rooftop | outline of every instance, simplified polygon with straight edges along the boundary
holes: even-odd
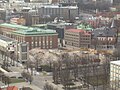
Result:
[[[80,29],[68,29],[68,31],[73,32],[84,32],[84,30]]]
[[[92,31],[93,37],[100,37],[98,36],[102,37],[106,37],[106,36],[110,37],[114,37],[116,35],[116,31],[113,29],[106,27],[103,27],[95,29]]]
[[[17,34],[26,35],[40,35],[47,34],[45,35],[52,34],[57,34],[55,30],[51,30],[47,29],[45,31],[45,29],[31,28],[28,30],[29,29],[25,30],[22,30],[14,31],[13,34]]]
[[[120,65],[120,60],[118,61],[112,61],[110,62],[111,64]]]
[[[14,34],[28,35],[40,35],[47,34],[45,35],[52,34],[57,34],[56,31],[49,29],[36,28],[32,27],[23,26],[21,25],[13,24],[3,23],[5,24],[0,24],[0,26],[4,27],[13,28],[17,30],[12,32]]]
[[[77,29],[89,30],[87,31],[92,30],[93,30],[92,26],[91,26],[88,24],[89,25],[81,24],[77,26]]]
[[[8,37],[1,35],[0,34],[0,39],[7,42],[16,41]]]
[[[7,90],[17,90],[19,89],[15,86],[11,86],[7,87]]]
[[[47,26],[47,24],[37,24],[33,25],[33,27],[38,27]]]
[[[75,6],[63,6],[59,7],[59,5],[46,5],[42,7],[47,8],[64,8],[73,9],[77,9],[79,7]]]
[[[0,27],[3,27],[1,26],[5,27],[18,29],[28,29],[28,27],[20,25],[15,24],[3,23],[4,24],[0,24]]]

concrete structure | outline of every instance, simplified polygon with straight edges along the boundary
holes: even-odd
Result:
[[[110,64],[110,85],[112,89],[113,90],[120,90],[120,80],[119,82],[120,78],[120,61],[111,61]]]
[[[24,42],[20,43],[19,43],[15,40],[2,35],[0,35],[0,51],[2,51],[7,54],[11,55],[15,55],[18,57],[16,59],[22,63],[22,62],[26,62],[27,61],[29,57],[28,58],[29,53],[29,49],[28,44]],[[1,71],[5,72],[2,70],[1,70]]]
[[[91,34],[86,32],[86,31],[78,29],[67,29],[69,30],[65,30],[65,35],[64,33],[65,37],[64,40],[65,38],[65,44],[71,46],[80,48],[78,47],[86,47],[86,48],[90,47],[91,43]]]
[[[5,24],[1,24],[0,27],[0,34],[1,34],[8,37],[12,38],[18,41],[19,42],[27,42],[29,45],[29,49],[35,48],[38,47],[47,49],[52,48],[57,48],[58,46],[58,35],[55,31],[47,29],[41,29],[29,27],[19,25],[11,24],[3,23]]]
[[[52,5],[44,5],[44,6],[38,9],[38,12],[41,17],[44,17],[45,15],[49,15],[53,20],[57,17],[61,17],[65,20],[74,20],[77,15],[78,17],[78,7],[76,6],[66,6]]]
[[[0,23],[3,22],[7,21],[6,20],[6,10],[5,9],[1,9],[0,7]]]
[[[16,49],[16,54],[18,57],[18,61],[22,63],[27,62],[25,61],[29,60],[29,47],[28,43],[24,42],[16,44],[18,45]]]
[[[64,30],[67,29],[74,28],[74,24],[73,23],[59,22],[60,21],[57,22],[47,23],[47,28],[50,29],[56,30],[56,31],[58,34],[58,38],[64,39]]]
[[[37,24],[39,24],[40,20],[38,13],[37,15],[37,10],[32,10],[29,8],[25,8],[23,9],[22,10],[22,11],[18,13],[18,14],[24,18],[26,22],[25,25],[29,26]]]
[[[9,51],[11,52],[16,50],[15,49],[16,41],[10,38],[6,37],[2,35],[0,35],[0,51],[6,52]]]

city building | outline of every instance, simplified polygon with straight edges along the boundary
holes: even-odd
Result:
[[[118,4],[119,6],[120,0],[111,0],[112,4],[117,5]]]
[[[15,49],[16,41],[8,37],[1,35],[0,36],[0,51],[6,52],[7,51],[11,52],[15,51]]]
[[[58,38],[64,39],[64,30],[67,29],[74,28],[74,24],[72,23],[67,23],[63,21],[60,21],[56,22],[49,22],[46,24],[38,24],[31,26],[34,27],[41,28],[46,29],[44,28],[55,30],[58,34]]]
[[[25,25],[26,23],[25,19],[23,18],[11,18],[10,21],[10,23],[14,24]]]
[[[30,10],[30,8],[24,8],[24,10],[23,8],[21,12],[19,12],[19,15],[23,17],[25,19],[26,23],[25,25],[29,26],[37,24],[39,24],[40,20],[38,13],[37,15],[37,10]]]
[[[120,90],[120,61],[111,61],[110,64],[110,85],[112,89],[113,90]]]
[[[57,32],[58,34],[58,39],[59,37],[58,43],[62,45],[60,46],[63,46],[64,40],[64,31],[67,29],[74,28],[75,27],[73,23],[66,23],[66,22],[62,20],[56,21],[54,19],[54,22],[50,22],[46,24],[37,24],[32,26],[34,27],[47,29],[51,29]]]
[[[30,0],[23,0],[27,3],[30,3]]]
[[[54,22],[50,23],[47,23],[47,28],[50,29],[56,30],[56,31],[58,34],[58,38],[64,39],[64,33],[65,29],[67,29],[74,28],[74,24],[73,23],[59,22]]]
[[[19,44],[18,42],[16,48],[15,53],[19,62],[22,63],[24,63],[29,60],[29,44],[25,42],[20,42]]]
[[[0,51],[6,53],[8,55],[10,55],[10,58],[14,58],[12,57],[16,55],[15,60],[17,60],[21,62],[22,64],[22,62],[26,62],[28,60],[29,50],[28,44],[25,42],[20,42],[20,43],[13,39],[2,35],[0,35]]]
[[[8,37],[12,38],[18,41],[19,42],[24,42],[28,43],[29,47],[29,49],[30,49],[34,48],[39,47],[43,49],[56,48],[58,47],[58,34],[56,33],[57,32],[49,29],[43,29],[28,27],[20,25],[11,24],[3,23],[5,24],[0,24],[0,34],[1,34]]]
[[[78,47],[79,48],[80,47],[84,47],[89,48],[91,44],[91,34],[83,30],[77,29],[67,29],[69,30],[65,30],[64,36],[65,44],[69,46]]]
[[[74,20],[77,15],[78,17],[78,7],[76,6],[68,6],[54,5],[44,5],[44,6],[38,9],[38,14],[39,12],[40,17],[45,17],[43,16],[50,15],[48,16],[54,20],[57,16],[58,17],[60,18],[60,17],[64,19],[65,20],[69,20],[73,21]]]
[[[114,50],[115,49],[116,41],[116,30],[115,30],[111,28],[106,27],[102,27],[100,28],[94,29],[92,32],[92,41],[91,39],[92,42],[91,47],[94,47],[95,49],[102,50]]]
[[[1,8],[0,9],[0,23],[2,23],[6,21],[6,10]]]

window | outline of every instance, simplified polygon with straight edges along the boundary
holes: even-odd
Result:
[[[23,46],[21,46],[22,52],[27,52],[27,45]]]
[[[23,54],[22,55],[22,60],[27,60],[27,53]]]

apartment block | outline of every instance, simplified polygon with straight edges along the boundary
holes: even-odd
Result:
[[[88,47],[86,48],[90,47],[91,43],[91,34],[83,30],[77,29],[67,29],[69,30],[65,30],[64,36],[65,40],[65,44],[70,46],[77,47]]]

